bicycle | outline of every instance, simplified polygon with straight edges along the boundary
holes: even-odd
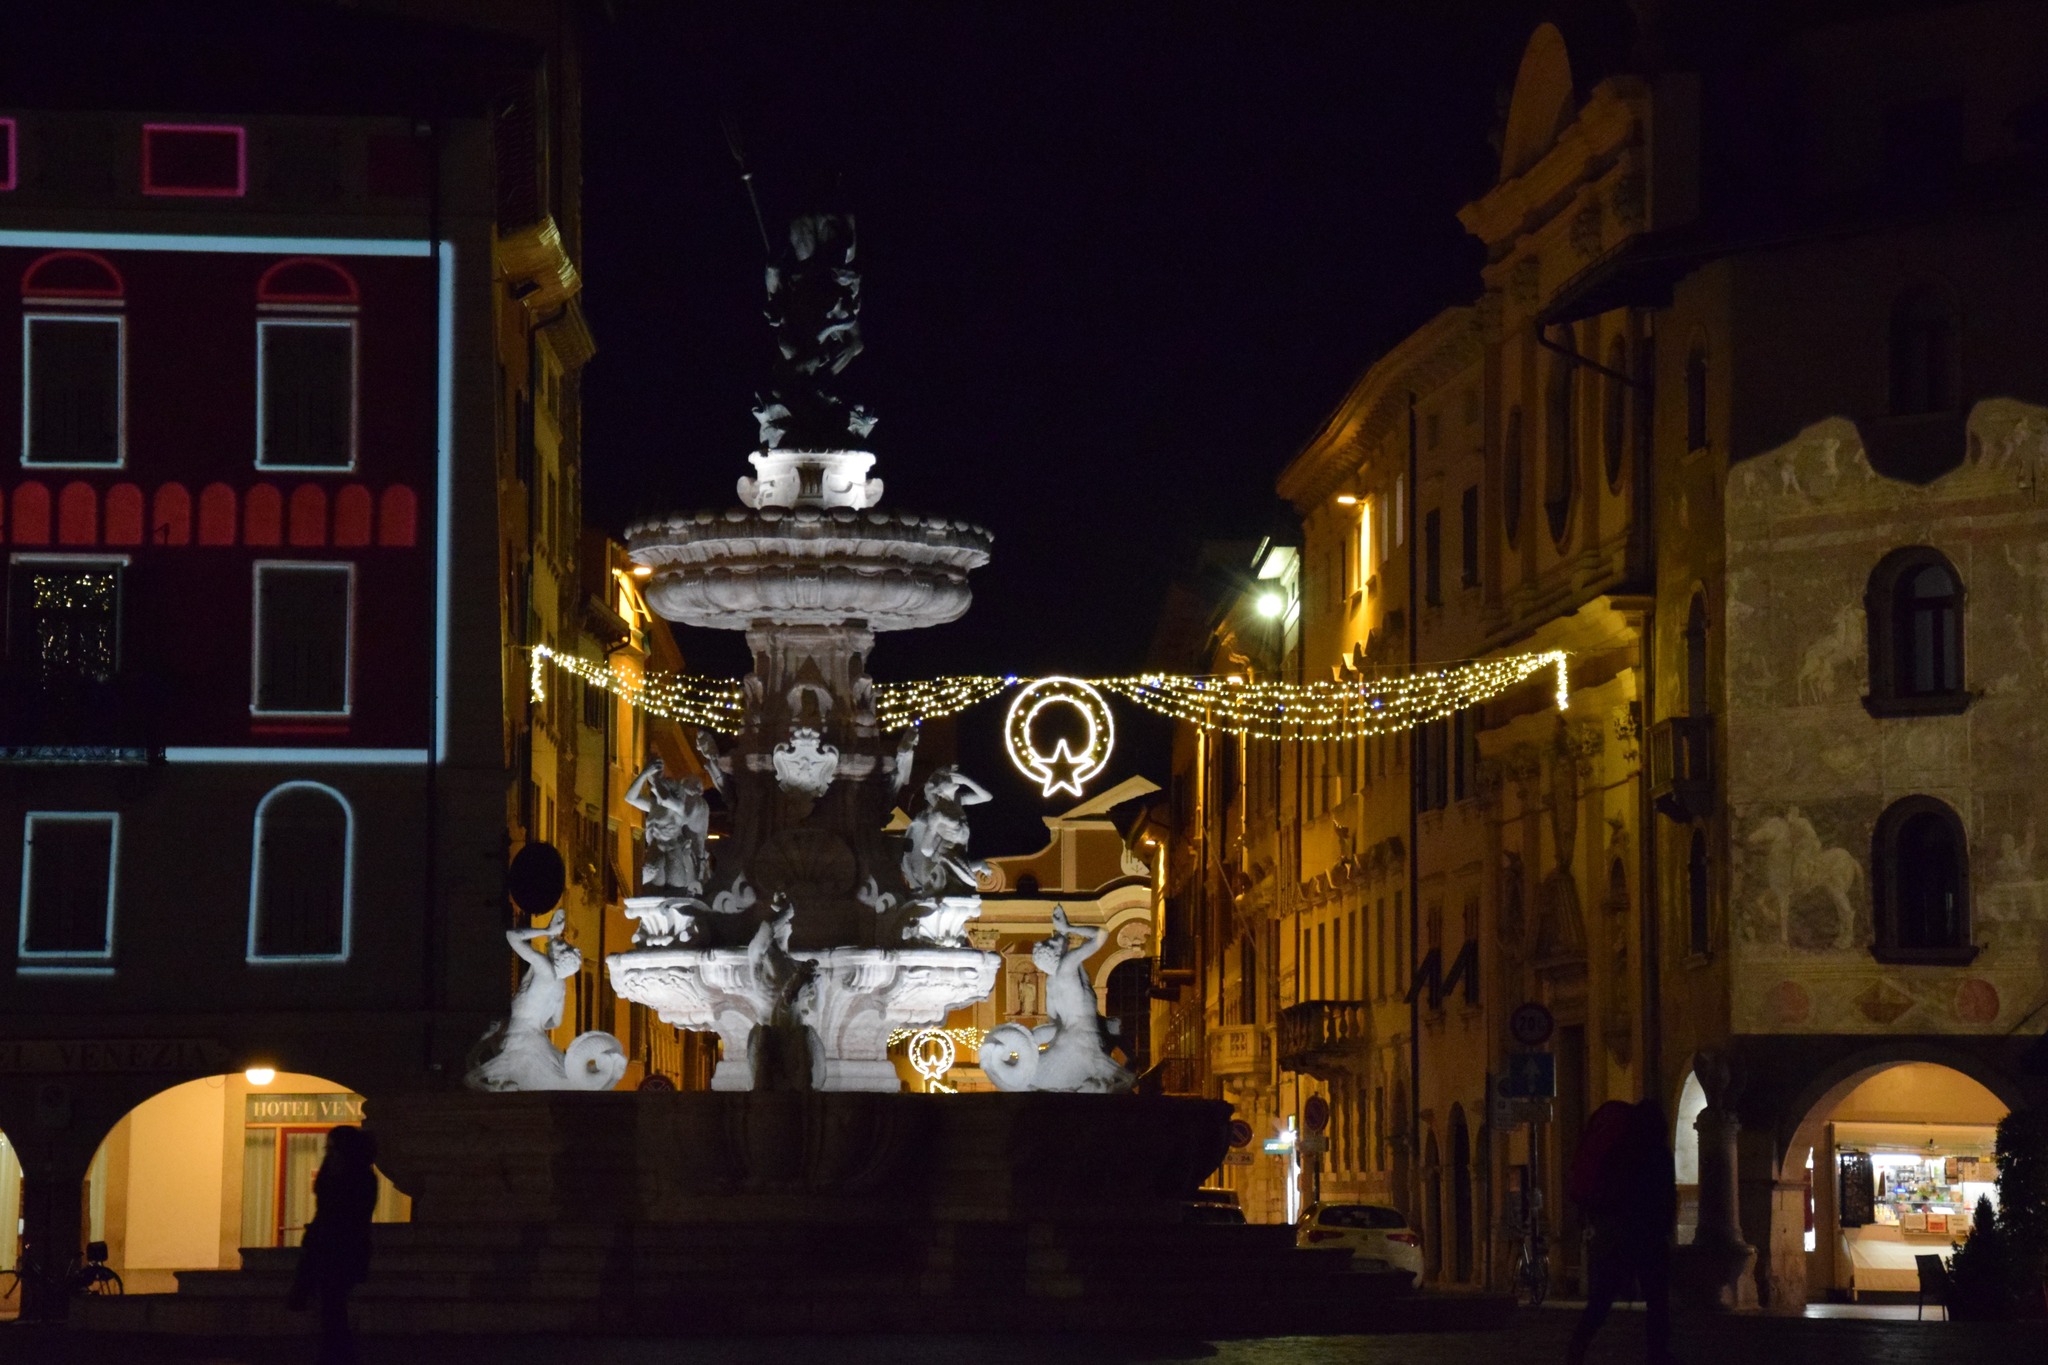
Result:
[[[60,1267],[46,1266],[44,1260],[27,1242],[21,1245],[15,1267],[0,1272],[0,1300],[14,1299],[22,1318],[63,1316],[70,1297],[81,1294],[104,1296],[124,1295],[125,1286],[120,1275],[107,1265],[108,1249],[106,1242],[89,1242],[82,1259],[74,1254]]]
[[[1550,1288],[1550,1273],[1547,1239],[1543,1226],[1541,1195],[1533,1194],[1516,1230],[1520,1235],[1512,1276],[1512,1288],[1518,1302],[1530,1307],[1540,1307],[1546,1299]]]

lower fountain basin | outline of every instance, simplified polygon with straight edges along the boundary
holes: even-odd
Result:
[[[412,1198],[415,1223],[726,1223],[755,1221],[897,1223],[1175,1223],[1185,1201],[1220,1164],[1228,1144],[1228,1103],[1183,1097],[1030,1093],[971,1095],[681,1092],[488,1094],[460,1092],[372,1097],[366,1123],[378,1142],[380,1168]]]
[[[901,1079],[886,1052],[894,1030],[942,1025],[950,1011],[987,998],[1002,962],[998,955],[971,949],[920,947],[891,949],[842,947],[823,950],[797,950],[792,957],[816,964],[816,976],[800,1015],[812,1036],[812,1082],[814,1090],[897,1092]],[[700,949],[686,948],[644,949],[611,955],[606,961],[617,996],[653,1008],[663,1021],[691,1030],[717,1032],[722,1054],[711,1083],[715,1091],[750,1091],[754,1082],[751,1048],[755,1030],[769,1022],[774,1003],[757,980],[745,947]]]

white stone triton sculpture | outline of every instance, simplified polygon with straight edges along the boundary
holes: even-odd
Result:
[[[566,928],[564,913],[557,909],[545,930],[516,929],[506,932],[509,945],[528,966],[514,994],[507,1018],[493,1025],[478,1042],[465,1082],[470,1088],[485,1091],[610,1090],[626,1070],[627,1058],[617,1038],[604,1031],[588,1031],[575,1037],[566,1052],[555,1047],[548,1033],[560,1025],[566,998],[566,981],[581,969],[581,951],[562,941]],[[545,952],[534,949],[530,941],[537,938],[546,944]]]
[[[1046,1003],[1049,1022],[1032,1029],[1013,1023],[1000,1024],[985,1035],[979,1051],[979,1064],[996,1088],[1007,1091],[1120,1092],[1130,1089],[1136,1078],[1108,1054],[1107,1029],[1097,1011],[1095,994],[1083,974],[1084,963],[1104,940],[1102,928],[1073,928],[1059,906],[1053,911],[1054,933],[1033,947],[1032,961],[1047,978]]]

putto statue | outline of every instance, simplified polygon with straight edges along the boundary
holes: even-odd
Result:
[[[1118,1092],[1130,1090],[1135,1076],[1108,1056],[1108,1029],[1096,1009],[1096,998],[1083,973],[1083,966],[1106,936],[1101,928],[1075,928],[1069,924],[1062,906],[1053,911],[1053,933],[1033,947],[1032,961],[1047,978],[1045,1000],[1048,1022],[1031,1029],[1015,1023],[1003,1023],[984,1035],[978,1061],[993,1085],[1004,1091]]]
[[[608,1032],[592,1031],[578,1035],[565,1052],[556,1048],[548,1034],[561,1023],[566,997],[565,982],[579,971],[583,960],[580,951],[562,940],[567,928],[563,911],[557,909],[545,930],[512,929],[506,935],[511,948],[528,966],[514,994],[507,1018],[493,1025],[477,1043],[465,1081],[470,1088],[483,1091],[608,1090],[616,1084],[628,1066],[621,1043]],[[536,937],[547,945],[544,953],[531,945]]]
[[[627,804],[646,813],[645,833],[646,855],[642,869],[642,892],[665,891],[674,896],[693,897],[700,895],[710,871],[708,848],[710,809],[701,781],[693,776],[678,781],[667,776],[664,762],[657,758],[639,774],[622,798]]]
[[[920,896],[945,896],[957,888],[971,893],[992,870],[986,862],[967,858],[969,828],[963,808],[991,800],[991,793],[950,765],[935,769],[924,785],[925,806],[910,822],[901,868],[906,883]]]
[[[774,391],[760,399],[755,412],[764,449],[843,450],[867,438],[876,420],[858,405],[850,409],[822,388],[825,377],[839,374],[863,348],[859,327],[860,275],[854,267],[856,240],[853,217],[825,214],[796,217],[789,226],[789,249],[767,268],[765,315],[773,330],[779,355]]]

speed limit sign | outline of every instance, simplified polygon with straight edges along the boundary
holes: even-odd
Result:
[[[1322,1095],[1312,1095],[1303,1106],[1302,1123],[1305,1130],[1311,1133],[1319,1133],[1326,1127],[1331,1113],[1327,1101]]]

